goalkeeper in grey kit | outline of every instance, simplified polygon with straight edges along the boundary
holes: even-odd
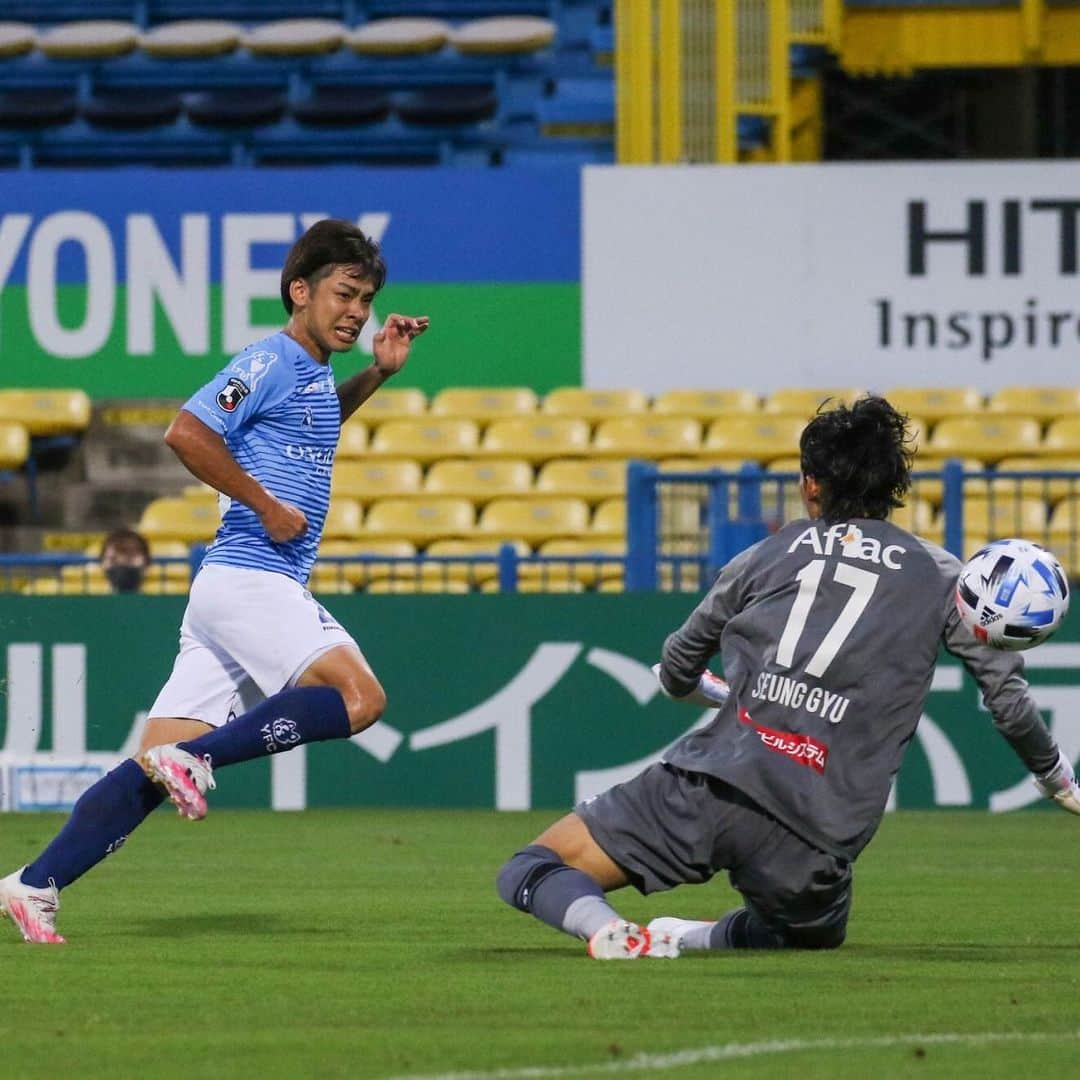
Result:
[[[667,638],[656,672],[666,696],[720,705],[714,721],[680,740],[660,763],[576,807],[507,861],[498,874],[498,892],[507,903],[587,942],[589,955],[602,960],[677,956],[684,950],[743,948],[835,948],[844,942],[851,901],[852,865],[881,822],[893,780],[921,715],[941,645],[961,660],[978,684],[995,726],[1031,773],[1043,795],[1080,814],[1080,789],[1029,694],[1020,657],[981,645],[961,622],[953,599],[961,563],[949,553],[885,520],[909,488],[912,452],[905,418],[878,396],[818,412],[800,436],[801,492],[809,518],[792,522],[731,560],[682,627]],[[620,917],[605,895],[629,884],[646,894],[707,880],[724,869],[745,903],[715,920],[655,919],[643,928]],[[711,657],[719,653],[727,686],[706,670]]]

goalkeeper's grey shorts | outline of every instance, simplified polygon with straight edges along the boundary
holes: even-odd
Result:
[[[575,807],[595,841],[627,875],[634,886],[645,895],[682,884],[706,882],[721,870],[727,870],[732,886],[742,894],[748,908],[770,928],[809,945],[826,943],[836,934],[842,939],[851,903],[851,870],[849,862],[813,847],[732,786],[712,777],[659,763]]]

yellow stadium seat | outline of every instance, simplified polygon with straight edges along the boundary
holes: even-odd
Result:
[[[413,569],[410,565],[386,561],[340,562],[324,561],[335,556],[352,558],[382,556],[389,558],[410,558],[416,555],[416,546],[405,539],[387,540],[323,540],[318,551],[319,558],[312,571],[313,590],[344,583],[351,588],[360,587],[371,581],[393,576],[413,574]]]
[[[792,415],[762,415],[757,417],[750,416],[732,417],[716,420],[709,426],[702,448],[703,454],[730,457],[740,456],[761,462],[765,462],[798,454],[799,437],[808,419]]]
[[[536,480],[536,491],[540,494],[581,498],[593,504],[607,498],[625,496],[627,463],[620,459],[565,459],[557,459],[542,465]]]
[[[358,499],[365,504],[379,498],[398,497],[421,492],[423,472],[419,463],[411,459],[381,458],[336,462],[332,475],[332,496]]]
[[[422,579],[385,579],[372,582],[364,591],[371,594],[409,595],[418,594],[439,594],[443,593],[464,595],[470,592],[471,588],[467,582],[456,580]]]
[[[355,419],[351,419],[342,425],[335,459],[362,457],[367,451],[369,434],[368,426],[363,422]]]
[[[439,557],[440,561],[423,561],[420,565],[421,576],[427,580],[455,580],[478,586],[497,577],[499,573],[497,559],[500,549],[504,543],[511,543],[519,557],[531,554],[531,547],[522,540],[508,541],[497,538],[437,540],[426,548],[425,555]],[[456,556],[463,557],[460,563],[440,560]],[[470,557],[484,557],[484,561],[465,561]]]
[[[485,430],[481,451],[484,455],[522,458],[534,463],[565,456],[584,455],[589,452],[589,424],[580,418],[535,416],[530,418],[518,418],[493,421]]]
[[[1050,516],[1047,531],[1050,537],[1051,545],[1062,544],[1064,540],[1080,541],[1080,496],[1072,496],[1063,500],[1055,507]]]
[[[658,459],[667,456],[696,453],[701,447],[701,424],[690,417],[630,416],[604,420],[598,424],[592,440],[593,453],[597,455],[612,455],[624,458]]]
[[[901,413],[918,415],[931,424],[948,417],[964,417],[980,413],[983,409],[983,395],[973,387],[931,387],[927,388],[905,387],[893,387],[882,394]]]
[[[322,534],[327,539],[354,539],[361,533],[363,516],[360,503],[356,499],[340,497],[332,499],[329,507]]]
[[[598,505],[593,514],[589,529],[590,539],[606,538],[611,539],[623,539],[626,535],[626,500],[622,498],[615,498],[606,500]]]
[[[974,458],[939,458],[919,453],[912,465],[912,481],[911,496],[927,499],[935,506],[939,506],[943,498],[944,486],[943,478],[934,479],[921,477],[917,474],[924,473],[941,472],[948,461],[958,459],[965,473],[985,471],[983,462]]]
[[[427,398],[421,390],[413,388],[391,388],[383,387],[364,402],[355,416],[373,425],[389,420],[419,418],[427,412]]]
[[[1044,422],[1060,417],[1080,414],[1080,386],[1066,387],[1006,387],[990,395],[987,404],[987,410],[996,413],[1030,416]]]
[[[936,532],[936,526],[933,506],[927,499],[908,497],[905,501],[905,505],[894,509],[889,515],[889,520],[901,528],[921,536],[927,536]]]
[[[598,390],[583,388],[561,388],[549,392],[543,400],[541,407],[544,414],[575,417],[590,421],[648,411],[648,399],[642,391],[634,389]]]
[[[1006,457],[1040,452],[1040,424],[1031,417],[997,416],[984,415],[977,417],[956,417],[943,419],[937,423],[925,448],[932,455],[940,458],[955,457],[974,457],[990,464]]]
[[[479,532],[502,537],[520,538],[533,545],[556,537],[571,537],[584,533],[589,523],[589,508],[585,500],[569,498],[544,498],[516,499],[496,499],[483,510],[477,527]]]
[[[532,578],[519,578],[516,591],[525,594],[555,593],[560,594],[586,592],[586,587],[581,582],[553,574],[550,579]],[[498,579],[494,579],[481,586],[481,593],[497,593],[501,591]]]
[[[412,499],[384,499],[373,503],[368,512],[365,524],[365,532],[368,537],[387,537],[408,539],[421,547],[440,538],[467,536],[472,533],[475,522],[475,510],[471,501],[462,498],[419,496]]]
[[[657,395],[652,404],[652,412],[656,414],[691,417],[700,421],[708,421],[725,415],[757,412],[760,406],[758,395],[751,390],[670,390]]]
[[[218,499],[219,493],[216,489],[205,483],[199,482],[200,483],[186,484],[182,489],[181,493],[185,498],[208,499]]]
[[[443,390],[435,395],[430,404],[430,414],[437,416],[465,418],[485,422],[495,419],[535,413],[539,399],[534,391],[525,387],[507,388],[455,388]]]
[[[841,403],[849,405],[867,392],[862,388],[786,388],[774,391],[766,396],[762,406],[765,413],[774,414],[793,415],[807,420],[814,415],[826,400],[835,405]]]
[[[1059,456],[1080,455],[1080,416],[1061,418],[1050,423],[1043,439],[1041,449],[1044,454]]]
[[[551,565],[530,564],[519,567],[519,577],[523,579],[552,581],[560,578],[577,582],[590,589],[599,581],[617,579],[621,581],[624,574],[625,542],[622,538],[606,539],[591,536],[583,539],[556,539],[544,543],[538,551],[540,555],[553,558],[589,558],[589,562],[555,564]]]
[[[147,569],[143,585],[143,592],[152,584],[158,585],[164,582],[174,582],[185,586],[191,583],[190,565],[178,563],[151,564]],[[101,566],[97,563],[88,563],[83,565],[68,565],[61,568],[60,579],[66,584],[102,584],[107,592],[112,590]]]
[[[413,458],[421,462],[428,462],[445,457],[471,455],[477,450],[479,438],[477,424],[472,420],[445,418],[390,420],[380,425],[374,434],[369,453],[391,457]]]
[[[992,491],[996,498],[1012,498],[1017,496],[1041,499],[1051,502],[1056,502],[1071,495],[1080,495],[1080,456],[1072,458],[1048,458],[1030,456],[1007,458],[999,461],[995,467],[996,477],[988,482],[968,485],[968,494],[987,493]],[[1025,471],[1051,471],[1072,472],[1077,474],[1075,480],[1065,476],[1058,478],[1030,478],[1018,479],[1008,474]]]
[[[186,497],[162,497],[154,500],[144,509],[136,529],[152,542],[158,539],[178,540],[186,543],[207,542],[212,539],[220,523],[220,515],[216,499],[201,499]]]
[[[71,434],[85,430],[89,425],[91,413],[90,399],[84,391],[75,389],[9,389],[0,391],[0,422],[13,422],[23,425],[30,435],[46,435]]]
[[[1038,541],[1047,527],[1047,505],[1039,498],[1016,498],[994,499],[969,496],[964,497],[963,518],[965,532],[985,534],[992,538],[1021,537]]]
[[[738,457],[703,456],[692,458],[665,458],[656,463],[660,472],[698,472],[713,471],[738,472],[746,465],[756,465],[758,462]]]
[[[18,469],[27,461],[30,449],[30,437],[26,427],[19,423],[5,421],[0,423],[0,469]]]
[[[188,558],[190,554],[190,549],[188,545],[178,540],[162,539],[156,539],[149,542],[152,558]],[[94,546],[86,553],[96,557],[100,555],[101,547],[100,543]]]
[[[479,459],[475,460],[447,460],[435,462],[429,469],[424,482],[424,492],[428,495],[457,496],[469,499],[479,505],[495,498],[530,494],[533,484],[533,469],[527,461],[520,459]]]

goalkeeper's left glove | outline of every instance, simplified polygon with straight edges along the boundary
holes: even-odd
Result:
[[[726,702],[730,692],[730,688],[726,681],[714,675],[708,669],[701,675],[697,687],[685,696],[677,697],[669,692],[665,686],[660,676],[660,663],[653,665],[652,670],[659,684],[662,693],[670,699],[678,701],[702,705],[709,708],[719,708]]]
[[[1057,765],[1048,772],[1034,777],[1034,783],[1042,795],[1053,800],[1064,809],[1072,813],[1080,815],[1080,788],[1077,784],[1073,766],[1059,749],[1059,760]]]

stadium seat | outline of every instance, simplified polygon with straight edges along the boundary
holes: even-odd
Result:
[[[975,532],[987,535],[992,538],[1023,537],[1037,540],[1047,528],[1047,505],[1039,498],[989,498],[966,495],[963,506],[964,532]]]
[[[1080,455],[1080,416],[1069,416],[1052,421],[1048,426],[1041,445],[1041,450],[1045,455],[1064,456]],[[0,418],[4,414],[0,410]]]
[[[0,421],[21,424],[31,436],[69,434],[85,430],[90,423],[91,406],[90,399],[83,390],[37,389],[0,389]]]
[[[424,463],[440,458],[473,454],[478,446],[478,425],[473,421],[464,419],[433,418],[391,420],[381,423],[375,432],[369,453],[388,456],[412,458]]]
[[[625,459],[655,459],[682,454],[694,454],[701,447],[701,424],[696,420],[688,417],[654,416],[644,415],[611,418],[598,423],[592,439],[592,450],[595,455],[615,456]]]
[[[1047,528],[1050,544],[1056,550],[1069,544],[1075,547],[1080,545],[1080,496],[1073,496],[1060,501],[1050,515]]]
[[[220,517],[217,500],[212,498],[202,499],[179,497],[161,497],[150,502],[141,515],[137,528],[148,540],[177,540],[185,543],[206,542],[212,539],[220,523]]]
[[[784,388],[766,395],[762,406],[765,413],[797,416],[806,420],[813,416],[825,401],[850,405],[858,398],[866,393],[862,388]]]
[[[369,434],[367,425],[362,421],[351,418],[342,425],[335,460],[338,461],[343,458],[363,457],[367,451]]]
[[[242,27],[237,23],[215,19],[190,19],[161,24],[139,35],[138,44],[142,52],[159,59],[186,59],[218,57],[234,52],[240,45],[243,33]]]
[[[416,90],[397,95],[394,100],[394,108],[401,121],[405,124],[419,127],[443,129],[476,124],[494,118],[498,107],[498,101],[493,87],[487,84],[444,87]]]
[[[1080,414],[1080,387],[1008,387],[991,394],[986,405],[988,412],[1028,416],[1044,422],[1060,417]]]
[[[604,501],[597,506],[590,521],[589,534],[589,539],[603,539],[624,540],[626,533],[626,500],[622,498],[612,498]]]
[[[326,539],[356,539],[362,532],[363,513],[359,501],[351,498],[338,497],[331,500],[322,533]]]
[[[889,518],[894,524],[908,531],[921,536],[927,536],[935,531],[935,519],[933,506],[927,499],[910,497],[905,500],[905,505],[895,509],[890,513]]]
[[[219,129],[245,129],[273,123],[281,119],[286,109],[286,99],[284,94],[270,87],[237,87],[226,90],[214,90],[195,93],[187,96],[185,100],[185,112],[192,123],[203,127]]]
[[[589,424],[584,420],[579,418],[535,416],[492,421],[485,431],[480,451],[486,455],[522,458],[534,463],[576,454],[583,455],[589,452]]]
[[[344,497],[356,499],[365,504],[381,498],[407,496],[421,491],[423,476],[420,464],[412,459],[378,458],[359,460],[337,461],[332,474],[332,493],[334,497]]]
[[[436,394],[430,404],[430,413],[435,416],[458,417],[471,419],[483,422],[506,417],[531,414],[536,411],[538,401],[536,393],[527,387],[487,389],[459,388],[446,389]]]
[[[383,387],[363,404],[355,415],[370,423],[374,424],[393,419],[409,419],[423,416],[427,410],[427,399],[422,390],[411,388],[391,388]]]
[[[411,595],[416,594],[438,594],[443,593],[464,595],[471,591],[469,584],[463,581],[432,579],[414,579],[386,579],[374,581],[364,591],[371,594]]]
[[[179,118],[182,107],[180,97],[174,93],[160,90],[150,95],[142,88],[124,88],[94,92],[82,104],[80,109],[83,118],[93,127],[121,131],[137,131],[169,125]]]
[[[931,425],[946,417],[965,417],[982,412],[983,398],[979,391],[972,387],[933,387],[927,388],[905,387],[894,387],[884,392],[883,396],[897,409],[904,413],[918,415]]]
[[[937,423],[925,448],[935,457],[975,457],[989,464],[1006,457],[1035,453],[1040,451],[1040,424],[1032,418],[1008,416],[947,417]]]
[[[472,534],[475,522],[475,511],[472,502],[463,498],[422,496],[414,499],[389,498],[377,501],[369,508],[365,524],[365,537],[404,538],[422,547],[436,539],[468,536]]]
[[[60,576],[61,582],[67,585],[104,585],[106,591],[111,591],[111,587],[101,565],[95,561],[83,564],[72,564],[61,567]],[[144,584],[148,585],[154,582],[172,581],[186,585],[190,584],[191,574],[189,565],[180,563],[152,564],[147,569]]]
[[[312,88],[308,94],[292,102],[290,109],[292,116],[299,124],[314,128],[326,128],[357,127],[381,123],[389,118],[391,111],[391,98],[385,92],[365,86],[318,85]]]
[[[413,56],[436,52],[446,44],[451,34],[451,26],[442,19],[410,17],[400,17],[374,20],[358,27],[346,34],[345,45],[360,55],[386,56]]]
[[[513,15],[472,20],[461,25],[452,32],[450,39],[452,45],[458,52],[468,55],[499,55],[535,52],[551,45],[555,39],[557,30],[556,24],[548,19],[532,16],[519,16]]]
[[[0,469],[17,469],[22,467],[26,462],[30,452],[30,439],[26,428],[21,424],[8,421],[0,421]]]
[[[592,504],[613,497],[625,497],[627,462],[620,459],[571,459],[565,460],[557,459],[548,462],[540,468],[536,481],[536,493],[548,495],[581,498]]]
[[[319,558],[312,571],[312,589],[318,591],[327,586],[344,583],[354,588],[363,587],[372,581],[402,575],[412,575],[412,565],[393,562],[367,561],[381,555],[390,559],[415,557],[416,546],[405,539],[366,540],[323,540],[318,551]],[[323,560],[334,557],[353,560],[336,562]]]
[[[243,45],[256,57],[282,57],[313,56],[337,51],[344,42],[346,29],[343,24],[334,20],[297,18],[278,20],[257,25],[244,36]]]
[[[711,422],[701,448],[705,454],[743,457],[761,462],[766,462],[798,453],[799,437],[807,421],[806,417],[791,415],[762,415],[724,418]]]
[[[35,28],[31,24],[14,22],[2,22],[0,26],[0,59],[8,59],[31,52],[36,45],[37,35]]]
[[[521,539],[510,541],[494,537],[481,539],[454,539],[433,541],[425,550],[425,556],[436,556],[440,558],[463,557],[461,562],[422,561],[419,567],[420,576],[427,581],[458,581],[477,587],[499,576],[497,557],[502,546],[510,542],[520,557],[531,554],[531,547]],[[471,557],[483,557],[483,561],[467,561]]]
[[[660,414],[691,417],[700,421],[707,421],[732,414],[750,413],[757,412],[760,406],[758,394],[749,390],[670,390],[657,395],[652,404],[652,412]]]
[[[519,538],[532,545],[557,537],[574,537],[585,532],[589,524],[589,508],[585,500],[569,498],[507,498],[494,500],[485,507],[477,524],[478,532],[500,537]]]
[[[8,129],[30,131],[63,125],[75,120],[78,110],[75,92],[64,88],[24,89],[15,88],[0,93],[0,129]]]
[[[1072,495],[1080,495],[1080,456],[1069,458],[1046,458],[1029,456],[1002,459],[995,467],[996,477],[984,485],[968,488],[974,491],[992,491],[997,498],[1035,498],[1054,503]],[[1058,478],[1030,478],[1018,479],[1008,475],[1013,472],[1054,470],[1077,473],[1076,479],[1065,476]]]
[[[648,399],[641,390],[594,390],[570,387],[553,390],[544,397],[540,409],[544,414],[579,418],[590,422],[647,411]]]
[[[586,558],[591,561],[548,565],[526,564],[519,567],[519,575],[523,578],[539,578],[544,581],[561,577],[578,582],[589,589],[604,581],[622,581],[624,574],[626,549],[625,540],[621,538],[604,539],[598,536],[590,536],[582,539],[558,539],[545,542],[537,553],[548,558]]]
[[[430,467],[424,481],[424,492],[429,495],[456,496],[466,498],[480,505],[499,497],[529,495],[533,486],[533,469],[527,461],[520,459],[483,459],[479,460],[444,460],[436,462]]]
[[[520,578],[517,583],[516,591],[523,594],[537,594],[550,593],[555,594],[582,593],[586,591],[586,586],[579,581],[575,581],[561,575],[553,574],[549,580],[528,577]],[[501,586],[497,578],[482,584],[480,591],[484,593],[501,593]]]
[[[940,478],[923,478],[918,474],[925,473],[940,472],[949,461],[959,461],[965,473],[977,473],[986,470],[983,462],[975,458],[939,458],[920,453],[915,460],[912,467],[912,483],[911,492],[913,496],[927,499],[935,507],[941,504],[944,492],[944,480]]]
[[[56,60],[100,60],[124,55],[134,50],[138,43],[138,30],[135,24],[118,20],[88,20],[64,23],[38,34],[37,49],[48,58]]]

